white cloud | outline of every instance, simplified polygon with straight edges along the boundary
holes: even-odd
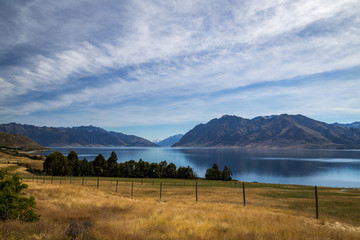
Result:
[[[0,67],[5,70],[0,73],[0,99],[3,118],[5,114],[15,116],[45,111],[75,109],[86,109],[90,112],[100,112],[98,121],[112,114],[105,111],[118,107],[129,121],[120,118],[117,124],[129,124],[139,121],[150,123],[172,121],[182,121],[193,118],[207,117],[221,111],[207,107],[221,102],[228,103],[230,111],[233,95],[223,96],[205,100],[200,97],[218,91],[279,81],[313,74],[351,68],[360,65],[358,54],[360,50],[360,1],[316,1],[304,0],[300,1],[261,1],[225,2],[213,1],[205,4],[201,1],[161,2],[142,1],[126,2],[108,1],[101,3],[82,1],[67,1],[53,2],[33,1],[23,6],[13,6],[14,18],[4,19],[9,28],[0,27],[0,33],[9,33],[7,29],[14,28],[14,32],[1,39],[1,51],[9,54],[18,47],[23,47],[26,54],[17,53],[20,63],[6,65],[7,58],[0,54]],[[273,95],[274,100],[283,90],[294,91],[286,87],[267,89],[265,85],[255,96],[249,89],[240,100],[246,102],[257,101]],[[342,101],[342,109],[354,110],[353,103],[357,103],[357,95],[347,87],[349,99]],[[295,95],[300,97],[293,102],[306,97],[314,85],[302,85]],[[312,113],[322,108],[324,113],[333,111],[333,105],[324,100],[321,106],[313,108]],[[318,87],[318,99],[328,99],[328,91]],[[44,94],[44,99],[28,97],[38,93]],[[302,111],[310,112],[311,106],[304,103]],[[142,114],[151,115],[145,119],[137,120]],[[339,90],[341,82],[333,85]],[[175,114],[178,120],[170,120]],[[274,112],[278,103],[274,101]],[[93,79],[88,81],[82,80],[89,77]],[[22,102],[25,95],[28,102]]]

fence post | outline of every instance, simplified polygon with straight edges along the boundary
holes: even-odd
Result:
[[[116,182],[116,192],[118,192],[118,179]]]
[[[196,202],[198,202],[198,183],[196,181]]]
[[[97,184],[97,190],[99,187],[99,177],[98,175]]]
[[[84,186],[84,176],[83,174],[82,182],[82,186]]]
[[[162,181],[160,184],[160,201],[162,197]]]
[[[246,206],[246,202],[245,193],[245,186],[244,181],[242,185],[243,185],[243,200],[244,208]]]
[[[131,198],[133,198],[133,188],[134,182],[132,182],[131,194]]]
[[[141,185],[143,185],[143,179],[141,179]]]
[[[318,197],[317,186],[315,186],[315,195],[316,209],[316,219],[320,218],[319,217],[318,208]]]

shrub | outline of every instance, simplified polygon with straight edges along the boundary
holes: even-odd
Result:
[[[92,235],[91,230],[93,226],[93,222],[89,221],[82,222],[78,220],[72,220],[69,225],[69,227],[66,232],[66,236],[71,239],[94,239],[96,238]]]
[[[36,204],[34,197],[30,196],[29,198],[21,197],[19,195],[21,190],[26,188],[29,186],[20,182],[21,177],[17,175],[10,176],[5,169],[0,169],[0,219],[4,221],[5,220],[10,219],[14,220],[18,219],[22,221],[31,222],[39,220],[40,215],[34,213],[33,208],[35,208]]]

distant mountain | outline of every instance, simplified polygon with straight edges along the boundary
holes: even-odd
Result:
[[[320,122],[301,115],[290,115],[285,114],[281,115],[268,117],[258,117],[250,120],[235,116],[230,116],[226,115],[218,119],[214,119],[205,124],[200,124],[195,127],[184,135],[179,142],[173,145],[175,147],[241,147],[279,148],[360,148],[360,129],[349,128]]]
[[[35,150],[40,149],[44,149],[44,147],[38,144],[31,139],[27,137],[19,135],[1,132],[0,133],[0,147],[13,148],[20,149]]]
[[[167,147],[171,146],[179,141],[184,135],[185,134],[179,134],[172,136],[160,141],[161,140],[154,141],[154,143],[162,147]]]
[[[334,123],[334,125],[346,127],[356,128],[360,128],[360,122],[355,122],[347,124],[343,124],[339,123],[335,122],[337,123]]]
[[[157,145],[145,139],[136,136],[113,132],[109,132],[101,128],[92,126],[85,126],[68,128],[60,127],[39,127],[31,125],[25,125],[14,123],[0,124],[0,131],[10,133],[26,136],[44,146],[51,147],[70,147],[85,146],[89,147],[93,146],[111,146],[115,147],[136,146],[144,146],[148,147],[157,146]]]

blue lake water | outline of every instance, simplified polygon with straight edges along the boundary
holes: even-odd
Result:
[[[278,183],[340,187],[360,188],[360,150],[273,150],[230,148],[160,148],[138,147],[122,148],[106,147],[97,147],[95,148],[54,148],[48,151],[41,153],[47,155],[55,151],[61,151],[66,157],[71,150],[77,151],[80,159],[87,158],[90,162],[100,153],[107,159],[110,155],[112,151],[116,152],[119,162],[124,162],[132,159],[137,161],[141,158],[145,161],[158,163],[165,160],[169,163],[172,162],[178,167],[183,166],[191,166],[199,177],[204,177],[207,168],[212,167],[213,163],[217,163],[221,169],[226,165],[231,168],[233,174],[233,178],[240,181],[255,182]]]

